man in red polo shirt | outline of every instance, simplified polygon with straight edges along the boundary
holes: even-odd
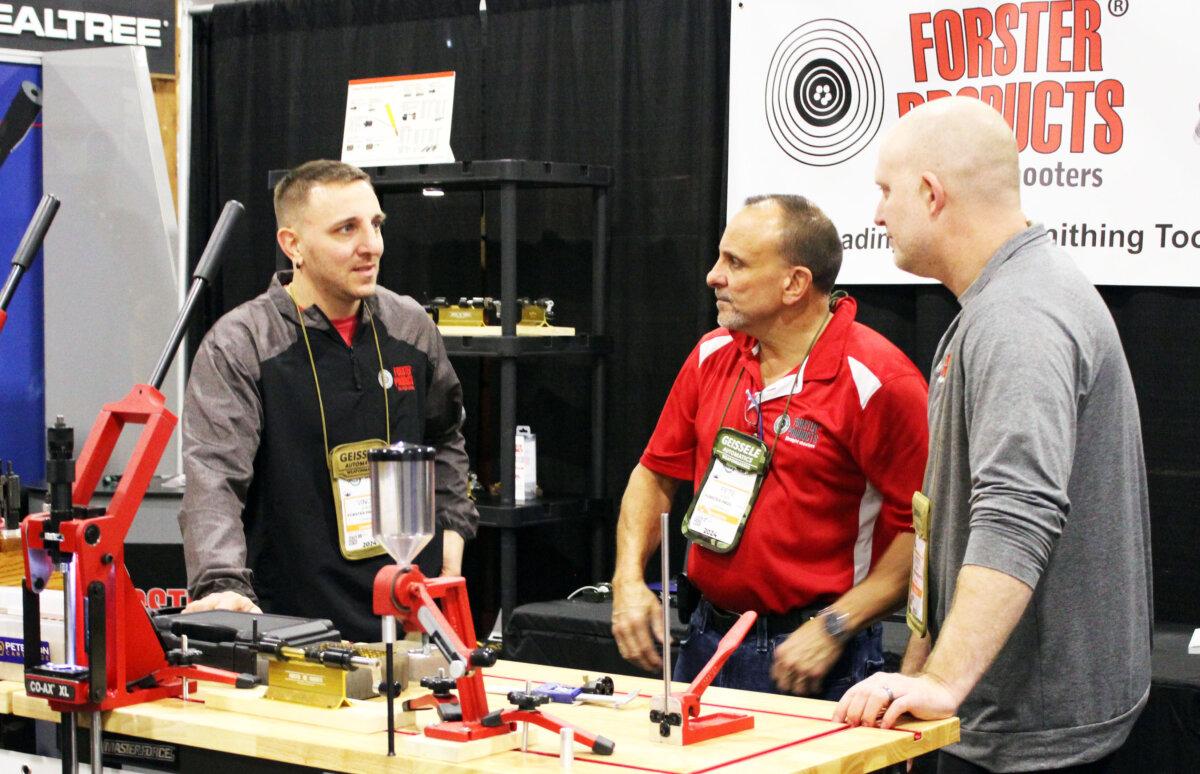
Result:
[[[646,670],[660,669],[661,608],[644,582],[644,564],[660,543],[658,514],[669,509],[680,480],[691,480],[697,493],[685,522],[691,541],[687,573],[704,597],[693,615],[673,674],[676,680],[689,681],[710,658],[719,640],[741,611],[756,610],[761,618],[713,685],[834,698],[883,665],[880,618],[901,605],[907,593],[912,547],[911,498],[920,485],[927,454],[926,383],[916,368],[892,343],[855,321],[856,302],[832,290],[842,259],[838,232],[826,216],[802,196],[753,196],[728,224],[707,282],[715,292],[720,328],[703,337],[683,365],[639,465],[633,470],[623,498],[618,529],[612,631],[623,656]]]

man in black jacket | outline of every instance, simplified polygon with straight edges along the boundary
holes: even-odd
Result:
[[[402,441],[436,446],[437,534],[416,561],[427,574],[460,574],[464,540],[474,535],[479,515],[466,495],[467,459],[460,430],[463,414],[461,389],[434,324],[416,301],[376,286],[384,216],[367,175],[357,168],[335,161],[312,161],[293,170],[275,187],[277,241],[294,268],[277,274],[266,292],[223,316],[206,335],[192,364],[183,413],[184,464],[188,482],[180,517],[192,602],[186,610],[233,609],[330,618],[348,639],[377,640],[378,620],[371,614],[371,587],[377,570],[392,561],[372,539],[363,450]]]

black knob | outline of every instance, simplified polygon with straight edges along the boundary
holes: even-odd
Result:
[[[469,659],[471,665],[478,667],[491,667],[496,663],[497,657],[496,652],[486,648],[477,648],[471,652]]]
[[[450,691],[456,687],[456,681],[452,678],[432,676],[427,676],[420,679],[419,685],[432,691],[434,696],[440,698],[445,698],[450,696]]]

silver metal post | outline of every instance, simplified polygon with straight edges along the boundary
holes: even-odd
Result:
[[[64,639],[65,661],[68,666],[77,666],[75,619],[76,615],[75,580],[75,558],[73,554],[71,560],[60,564],[58,568],[63,576],[64,610]],[[74,774],[79,773],[78,746],[78,715],[73,712],[63,712],[62,721],[65,727],[63,769]]]
[[[661,537],[660,546],[661,568],[661,603],[663,618],[662,659],[664,694],[664,708],[668,707],[671,693],[670,636],[669,585],[669,552],[668,529],[669,513],[663,511],[660,515],[660,533]]]
[[[185,704],[189,701],[189,680],[185,675],[182,679],[182,699]],[[186,660],[186,658],[188,647],[188,636],[185,634],[181,634],[181,649]]]
[[[560,762],[562,771],[571,771],[573,762],[573,747],[574,733],[572,728],[565,727],[560,730]]]
[[[529,723],[526,721],[522,723],[522,737],[521,748],[522,752],[526,752],[528,749],[528,729]],[[529,680],[525,680],[525,692],[527,696],[530,691],[531,685]]]
[[[60,564],[58,569],[62,572],[63,578],[64,608],[64,636],[65,664],[72,666],[77,666],[76,647],[76,559],[73,554],[70,561]]]
[[[102,711],[93,711],[91,714],[91,771],[96,774],[103,771],[102,716]]]

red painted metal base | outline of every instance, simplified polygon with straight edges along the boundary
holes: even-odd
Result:
[[[104,644],[106,685],[102,696],[94,701],[84,680],[72,701],[50,700],[51,707],[60,712],[102,711],[183,694],[183,679],[201,679],[234,685],[236,674],[206,667],[169,665],[161,643],[127,571],[123,551],[126,536],[177,421],[157,388],[137,384],[122,400],[104,405],[76,461],[72,503],[82,508],[88,505],[125,425],[144,425],[104,516],[61,522],[59,548],[75,557],[75,664],[88,667],[86,604],[87,593],[99,583],[105,606]],[[25,588],[44,589],[52,568],[45,540],[50,515],[43,513],[27,516],[20,526],[25,559]]]

